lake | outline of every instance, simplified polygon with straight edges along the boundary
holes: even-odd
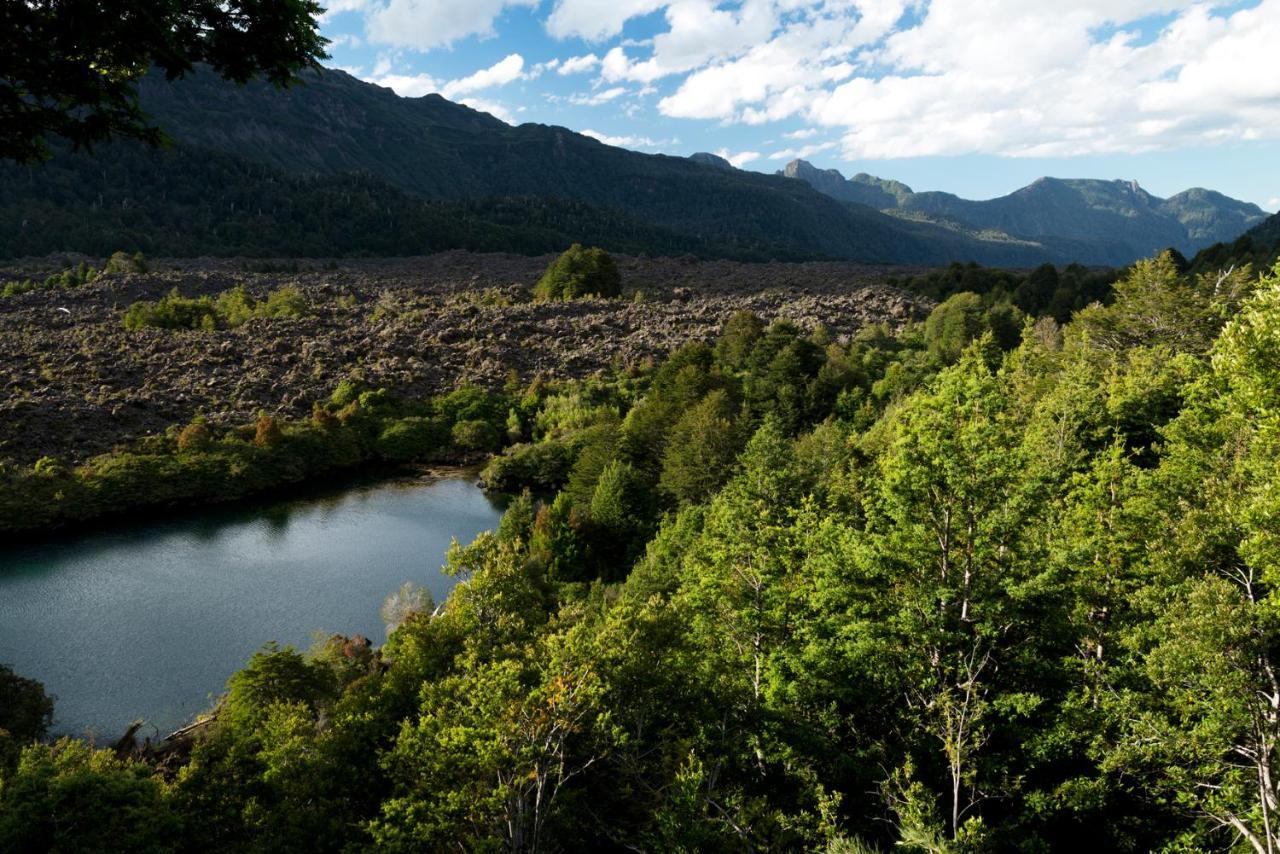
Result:
[[[56,699],[53,733],[96,733],[100,741],[114,740],[138,717],[148,722],[139,735],[165,735],[211,705],[232,673],[269,640],[306,649],[317,633],[363,634],[379,645],[386,637],[379,610],[384,598],[408,580],[428,588],[439,603],[454,583],[440,569],[452,538],[465,542],[496,525],[502,511],[469,478],[455,477],[429,481],[405,481],[353,487],[328,494],[211,509],[149,523],[126,523],[0,551],[0,661],[41,682]]]

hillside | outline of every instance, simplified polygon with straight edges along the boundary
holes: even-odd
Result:
[[[1089,245],[1075,241],[1027,239],[922,221],[909,221],[821,194],[803,183],[679,157],[642,154],[609,146],[564,128],[530,124],[515,127],[435,95],[406,99],[340,71],[322,70],[285,92],[260,83],[237,87],[200,73],[173,84],[151,77],[142,86],[142,103],[175,140],[171,151],[160,154],[130,145],[60,156],[38,168],[0,167],[0,254],[10,257],[59,251],[104,251],[121,246],[161,254],[357,255],[410,254],[449,248],[543,252],[586,238],[612,249],[750,259],[837,259],[890,263],[940,263],[957,259],[1018,266],[1092,258]]]
[[[1256,205],[1239,201],[1210,190],[1194,188],[1164,199],[1149,194],[1134,181],[1042,178],[1006,196],[982,201],[967,200],[945,192],[915,192],[904,184],[860,173],[847,180],[835,169],[820,170],[803,160],[792,161],[780,174],[804,182],[834,199],[867,205],[888,213],[914,215],[975,230],[990,230],[1052,246],[1058,241],[1075,241],[1091,262],[1120,265],[1171,246],[1188,255],[1214,242],[1231,241],[1266,217]]]
[[[1220,242],[1199,251],[1190,263],[1191,269],[1198,272],[1207,272],[1250,263],[1258,271],[1270,268],[1280,260],[1280,214],[1274,214],[1231,242]]]

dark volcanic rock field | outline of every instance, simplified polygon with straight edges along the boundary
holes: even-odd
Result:
[[[358,368],[369,382],[408,395],[426,395],[468,382],[499,386],[512,368],[526,381],[537,375],[575,377],[665,353],[689,338],[711,338],[732,312],[747,308],[767,319],[785,316],[808,328],[821,322],[843,337],[865,324],[884,321],[896,326],[927,313],[929,303],[879,283],[888,270],[841,263],[753,264],[620,257],[625,299],[533,304],[527,293],[551,259],[504,255],[476,255],[458,252],[420,258],[321,264],[303,261],[297,272],[250,272],[262,263],[224,260],[153,262],[150,274],[115,274],[73,290],[43,291],[0,299],[0,457],[26,463],[48,453],[76,461],[202,413],[215,422],[244,422],[262,411],[291,417],[306,416],[314,400],[326,398],[339,380]],[[176,287],[186,296],[216,294],[243,282],[258,297],[283,284],[297,284],[310,304],[305,318],[259,319],[227,331],[124,330],[121,313],[135,299],[159,297]],[[0,270],[0,283],[40,271],[15,267]]]

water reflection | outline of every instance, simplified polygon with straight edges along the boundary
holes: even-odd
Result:
[[[385,634],[378,612],[382,599],[408,579],[427,587],[439,602],[454,582],[438,570],[453,536],[464,542],[496,524],[500,510],[466,478],[357,488],[252,507],[219,508],[204,514],[127,527],[114,527],[0,552],[0,660],[41,681],[58,697],[56,731],[78,733],[91,728],[111,739],[139,715],[166,732],[199,711],[221,690],[227,676],[267,640],[307,648],[313,633],[360,633],[378,640]]]

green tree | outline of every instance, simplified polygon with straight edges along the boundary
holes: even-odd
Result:
[[[164,782],[145,764],[116,759],[111,751],[95,750],[83,742],[68,738],[51,745],[32,745],[25,750],[15,772],[0,784],[0,850],[18,852],[49,851],[162,852],[172,851],[180,823],[170,806]]]
[[[744,367],[747,358],[756,342],[764,334],[765,324],[757,315],[748,311],[740,311],[733,314],[725,323],[715,346],[716,360],[723,366],[731,370],[738,370]]]
[[[138,106],[136,83],[154,66],[170,81],[191,72],[198,64],[207,64],[216,74],[241,84],[260,74],[279,86],[297,81],[299,72],[323,59],[326,40],[318,34],[319,4],[308,0],[214,2],[210,0],[178,3],[171,0],[140,0],[110,5],[43,1],[6,3],[0,9],[0,157],[30,162],[48,156],[47,137],[57,136],[80,148],[115,137],[135,138],[154,144],[164,138]]]
[[[534,297],[541,300],[570,300],[589,296],[602,297],[618,297],[621,293],[621,278],[613,258],[606,251],[595,247],[587,249],[575,243],[551,263],[534,288]]]
[[[42,683],[17,675],[8,665],[0,664],[0,730],[6,731],[16,741],[23,743],[44,738],[53,717],[53,701],[45,692]]]
[[[663,457],[659,487],[679,503],[697,503],[707,500],[728,478],[740,445],[727,394],[719,390],[711,393],[695,407],[686,411],[671,429]]]

